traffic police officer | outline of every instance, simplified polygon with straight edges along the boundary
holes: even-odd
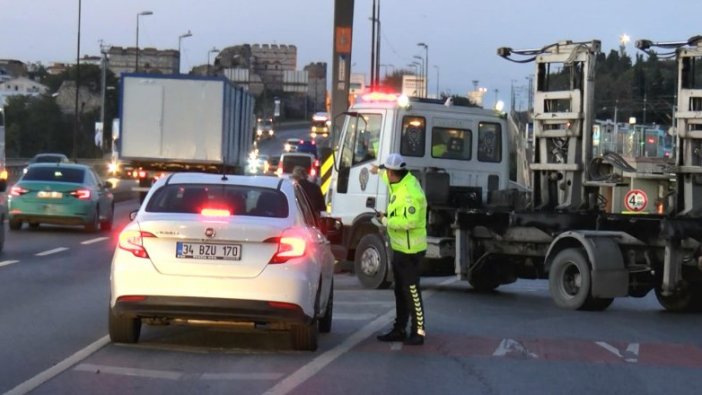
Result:
[[[406,168],[404,158],[399,154],[393,152],[379,168],[386,170],[381,174],[389,189],[389,200],[386,213],[379,218],[382,224],[387,227],[387,233],[393,253],[392,267],[394,278],[394,289],[396,308],[396,317],[392,330],[377,337],[378,340],[388,342],[403,341],[405,345],[420,345],[424,344],[425,328],[425,320],[419,282],[419,265],[427,247],[426,220],[426,198],[419,182]],[[411,315],[411,331],[408,338],[406,328]],[[371,172],[376,173],[378,168],[374,166]]]

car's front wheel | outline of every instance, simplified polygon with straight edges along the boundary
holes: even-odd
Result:
[[[141,328],[141,320],[138,318],[133,318],[116,315],[111,307],[109,310],[109,321],[108,325],[109,335],[112,342],[119,343],[137,343],[139,339]]]

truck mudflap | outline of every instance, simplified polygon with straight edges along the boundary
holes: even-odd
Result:
[[[598,298],[610,298],[628,295],[629,285],[629,273],[625,266],[621,250],[618,244],[644,244],[641,241],[624,232],[606,231],[568,231],[559,235],[551,244],[546,255],[546,270],[548,271],[554,257],[565,248],[571,248],[577,245],[581,246],[586,252],[591,268],[592,279],[591,288],[591,296]]]

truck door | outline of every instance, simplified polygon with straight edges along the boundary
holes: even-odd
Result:
[[[333,193],[332,208],[335,217],[340,217],[345,224],[351,224],[356,216],[362,212],[367,211],[366,204],[368,199],[376,199],[378,192],[379,177],[370,173],[370,168],[377,163],[378,154],[381,148],[380,131],[384,117],[383,113],[364,113],[347,117],[340,142],[337,159],[338,169],[336,188]],[[378,209],[382,210],[381,206],[375,205]]]

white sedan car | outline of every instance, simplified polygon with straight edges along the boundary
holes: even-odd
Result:
[[[300,350],[316,350],[319,332],[331,331],[333,307],[333,257],[329,241],[339,242],[341,225],[336,219],[318,217],[311,208],[301,188],[293,181],[269,177],[236,176],[196,173],[176,173],[156,181],[134,218],[122,232],[112,260],[109,332],[112,342],[133,343],[138,341],[142,324],[228,324],[260,329],[290,331],[293,348]]]

